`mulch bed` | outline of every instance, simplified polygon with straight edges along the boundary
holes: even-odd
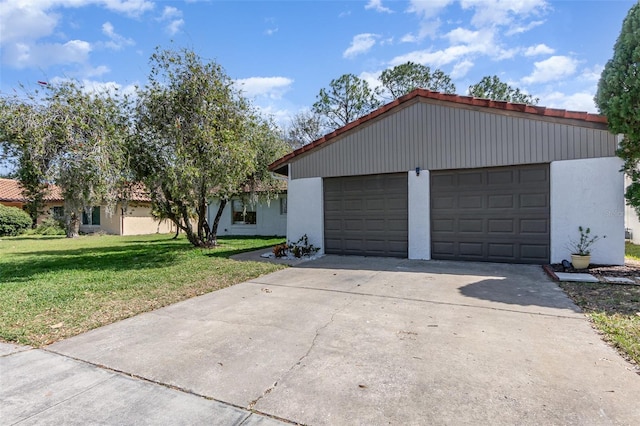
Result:
[[[565,268],[560,264],[552,264],[548,267],[554,272],[583,273],[588,273],[594,276],[600,280],[604,281],[603,277],[607,276],[612,277],[623,277],[632,279],[636,281],[636,283],[640,283],[640,279],[636,279],[640,276],[640,261],[635,261],[627,260],[625,265],[599,265],[593,264],[585,269],[576,269],[572,267]]]

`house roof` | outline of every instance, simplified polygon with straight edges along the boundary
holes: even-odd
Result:
[[[11,202],[25,202],[29,201],[22,195],[22,187],[18,180],[0,178],[0,201]],[[57,185],[50,185],[48,194],[44,198],[45,201],[63,201],[62,190]]]
[[[473,97],[435,92],[424,89],[416,89],[410,93],[397,99],[362,117],[332,132],[313,142],[295,150],[272,163],[268,168],[275,172],[282,173],[285,169],[287,164],[294,158],[311,150],[315,149],[347,132],[376,118],[404,104],[417,99],[427,99],[447,102],[461,106],[486,108],[502,114],[517,113],[530,114],[533,118],[537,117],[543,119],[567,119],[607,125],[607,120],[605,116],[596,114],[520,104]]]

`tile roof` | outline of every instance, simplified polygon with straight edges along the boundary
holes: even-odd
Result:
[[[15,202],[26,202],[27,200],[22,194],[22,188],[18,180],[0,178],[0,201]],[[63,201],[62,190],[57,185],[49,185],[50,192],[44,197],[44,201]]]
[[[414,99],[422,98],[448,102],[460,105],[465,105],[475,107],[482,107],[500,111],[530,114],[534,116],[577,120],[594,123],[607,124],[606,116],[596,114],[543,107],[480,98],[435,92],[424,89],[416,89],[410,93],[395,100],[366,115],[332,132],[313,142],[295,150],[272,163],[268,169],[274,171],[285,165],[293,158],[317,147],[367,122],[384,114],[393,109]]]

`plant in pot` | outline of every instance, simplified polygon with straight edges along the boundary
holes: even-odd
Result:
[[[584,269],[589,266],[591,259],[591,249],[594,244],[601,239],[607,237],[593,236],[592,237],[590,228],[585,228],[579,225],[578,229],[580,233],[579,239],[570,243],[572,263],[575,269]]]

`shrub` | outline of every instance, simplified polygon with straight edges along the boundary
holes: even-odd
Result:
[[[12,236],[21,234],[30,228],[32,224],[32,221],[28,213],[16,207],[8,207],[0,204],[0,236]]]
[[[60,221],[52,218],[47,218],[33,230],[28,231],[29,234],[42,235],[64,235],[66,234],[65,230]]]
[[[289,248],[291,252],[296,258],[300,258],[304,256],[312,256],[320,250],[320,248],[316,247],[309,243],[308,237],[305,233],[297,242],[293,243],[289,243]]]

